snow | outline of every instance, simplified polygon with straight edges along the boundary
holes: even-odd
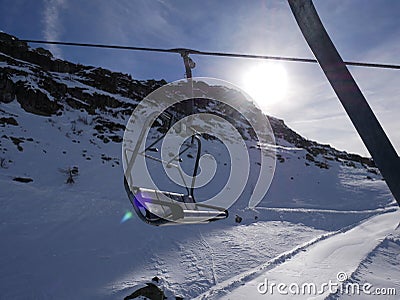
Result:
[[[389,235],[372,251],[366,256],[357,269],[350,278],[349,282],[353,283],[357,283],[361,285],[368,283],[375,287],[382,289],[381,295],[379,295],[379,299],[396,299],[400,293],[400,267],[399,269],[400,241],[399,239],[400,235],[399,227],[395,232]],[[349,299],[347,298],[363,299],[363,295],[343,295],[338,293],[333,295],[328,299],[336,299],[340,296],[340,299]]]
[[[3,125],[0,129],[0,156],[7,161],[6,168],[0,168],[0,299],[122,299],[133,292],[134,288],[158,276],[169,299],[179,295],[187,299],[216,299],[223,296],[233,299],[261,297],[255,286],[267,276],[270,280],[287,282],[291,280],[309,281],[322,282],[335,278],[338,271],[344,271],[355,282],[370,282],[375,286],[399,286],[400,265],[396,263],[399,253],[398,233],[394,232],[399,218],[397,206],[380,176],[369,173],[358,164],[355,168],[344,166],[338,161],[327,161],[330,169],[322,169],[312,164],[307,166],[306,151],[287,142],[275,148],[286,162],[277,162],[275,175],[267,195],[255,209],[246,209],[252,186],[257,182],[257,149],[249,147],[252,175],[241,198],[231,207],[229,219],[205,225],[176,226],[158,228],[143,223],[135,215],[124,222],[120,220],[132,209],[123,187],[123,172],[121,160],[121,144],[110,142],[106,144],[94,136],[93,124],[79,121],[80,117],[90,117],[86,113],[67,108],[61,116],[43,117],[24,112],[17,101],[0,105],[0,116],[14,116],[20,126]],[[218,158],[217,181],[198,191],[199,199],[215,192],[225,183],[230,164],[226,151],[214,140],[203,142],[210,155]],[[58,80],[70,86],[79,86],[91,92],[103,93],[124,102],[129,101],[120,95],[115,95],[78,83],[78,78],[59,75]],[[66,175],[59,170],[78,165],[79,175],[73,185],[66,185]],[[152,176],[167,189],[169,183],[152,163],[148,162]],[[98,111],[100,118],[121,123],[126,121]],[[23,151],[18,151],[10,137],[21,138]],[[13,182],[13,177],[28,177],[34,180],[30,183]],[[194,161],[184,156],[183,169],[188,169]],[[234,222],[235,213],[243,217],[243,222],[238,224]],[[192,149],[186,154],[195,154]]]
[[[323,285],[331,282],[341,284],[338,278],[339,274],[346,276],[351,276],[362,260],[365,257],[388,235],[394,231],[397,226],[400,215],[400,211],[396,211],[376,216],[345,232],[339,233],[331,237],[321,241],[313,245],[276,267],[247,282],[242,286],[232,291],[228,292],[226,296],[217,298],[222,299],[243,299],[246,297],[253,299],[285,299],[289,296],[292,296],[288,287],[292,284],[296,284],[300,287],[307,283],[311,283],[315,284],[317,288],[316,293],[295,295],[297,299],[324,299],[329,295],[330,291],[325,287],[326,291],[322,294]],[[272,283],[281,284],[285,284],[284,293],[279,293],[277,289],[269,286],[269,290],[264,293],[259,293],[259,285],[267,280],[271,286]]]

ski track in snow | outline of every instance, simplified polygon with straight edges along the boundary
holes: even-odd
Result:
[[[267,207],[256,207],[257,210],[275,211],[278,212],[291,212],[312,213],[319,213],[340,214],[371,214],[390,212],[397,210],[397,208],[395,207],[388,207],[371,210],[339,210],[323,209],[319,209],[297,208],[287,208]]]
[[[199,231],[200,237],[202,242],[205,247],[209,252],[211,257],[211,268],[213,280],[213,285],[216,285],[218,282],[216,273],[216,269],[214,257],[214,249],[211,247],[202,234],[200,230]]]
[[[400,270],[399,266],[400,252],[400,227],[398,227],[395,233],[388,236],[372,251],[364,258],[356,270],[344,284],[344,287],[356,283],[360,285],[369,284],[372,286],[370,292],[375,293],[375,288],[384,289],[383,293],[375,296],[380,299],[397,299],[400,294]],[[365,295],[361,293],[357,294],[351,293],[352,294],[340,293],[340,290],[326,298],[327,300],[346,299],[364,299]]]
[[[292,283],[296,283],[300,286],[305,283],[315,283],[319,287],[330,280],[338,282],[336,277],[339,272],[345,272],[350,278],[362,262],[398,225],[400,210],[375,216],[350,229],[322,235],[314,240],[277,257],[255,270],[240,275],[219,285],[198,297],[197,299],[286,299],[291,296],[297,299],[324,299],[330,295],[328,291],[320,295],[279,295],[275,289],[274,293],[259,294],[256,287],[265,280],[278,284],[283,283],[288,286]]]
[[[282,252],[286,251],[300,242],[304,242],[315,236],[320,235],[323,231],[311,229],[305,226],[278,221],[260,222],[248,225],[241,225],[230,228],[218,229],[209,231],[202,227],[194,230],[191,238],[171,239],[167,249],[164,245],[160,250],[164,251],[152,259],[151,270],[141,270],[136,268],[134,278],[150,278],[155,275],[164,279],[163,284],[164,288],[176,295],[181,295],[188,299],[192,299],[203,293],[216,284],[226,281],[233,276],[244,272],[249,268],[254,268]],[[115,300],[121,295],[126,294],[128,289],[137,284],[130,274],[127,278],[113,284],[108,293],[114,295]]]

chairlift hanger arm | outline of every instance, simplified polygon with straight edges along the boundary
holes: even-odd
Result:
[[[146,147],[144,151],[139,154],[141,154],[145,152],[151,148],[155,145],[162,139],[164,138],[165,134],[165,133],[163,134],[148,146]],[[168,118],[168,123],[167,127],[168,129],[172,127],[171,126],[173,121],[173,116],[169,113],[165,111],[161,114],[164,115]]]
[[[187,79],[191,79],[192,77],[192,73],[191,69],[194,68],[195,64],[194,63],[189,56],[189,53],[186,51],[182,51],[184,52],[180,52],[181,56],[182,56],[185,68],[185,74]]]

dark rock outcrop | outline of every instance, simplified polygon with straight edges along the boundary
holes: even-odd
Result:
[[[14,126],[18,126],[18,122],[14,119],[16,118],[10,117],[1,117],[0,120],[0,124],[6,124]]]
[[[21,82],[17,82],[15,89],[16,96],[17,100],[21,105],[21,106],[25,111],[39,115],[50,116],[56,113],[62,106],[56,102],[49,99],[48,96],[39,90],[33,89],[27,87]]]
[[[14,36],[6,34],[7,33],[0,32],[0,36],[1,52],[8,55],[18,59],[22,60],[41,66],[44,70],[49,71],[67,73],[76,72],[79,68],[79,66],[75,64],[58,59],[54,59],[53,55],[48,51],[42,48],[35,49],[31,49],[26,42],[21,41]]]
[[[15,98],[15,87],[13,82],[9,77],[7,73],[0,73],[0,102],[7,103],[12,102]]]

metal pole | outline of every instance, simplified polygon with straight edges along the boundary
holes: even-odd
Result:
[[[191,87],[191,94],[192,98],[186,102],[185,109],[186,114],[189,115],[193,113],[194,104],[193,95],[193,90],[192,75],[191,64],[191,60],[189,57],[189,53],[187,52],[181,53],[181,55],[183,57],[185,68],[185,74],[187,79],[190,83]]]
[[[394,197],[400,206],[400,160],[394,148],[366,100],[339,54],[325,29],[311,0],[288,0],[290,7],[300,29],[309,46],[314,54],[331,85],[343,106],[385,180]]]
[[[189,52],[183,49],[180,53],[184,63],[185,69],[185,75],[190,87],[189,88],[188,95],[190,95],[190,99],[187,99],[185,103],[182,106],[184,113],[188,116],[194,113],[194,107],[193,90],[192,71],[191,69],[195,67],[195,63],[193,61],[189,56]],[[190,127],[191,123],[189,118],[188,123],[189,124],[185,124],[186,128]]]
[[[183,59],[185,67],[185,74],[187,79],[191,79],[192,77],[192,73],[190,63],[189,53],[186,51],[184,51],[180,53]]]

